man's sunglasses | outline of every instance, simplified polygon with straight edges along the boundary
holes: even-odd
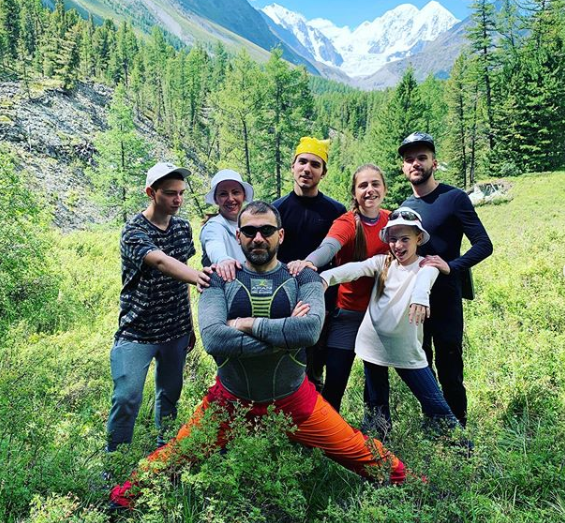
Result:
[[[241,227],[239,230],[242,234],[248,238],[255,238],[258,232],[260,233],[263,238],[267,238],[271,236],[281,228],[276,226],[270,225],[263,225],[259,227],[249,225]]]
[[[420,217],[415,213],[410,211],[400,210],[402,211],[395,211],[391,213],[389,217],[389,221],[395,220],[399,218],[402,218],[409,221],[421,221]]]

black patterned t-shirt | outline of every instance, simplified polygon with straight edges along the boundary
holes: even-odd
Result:
[[[164,231],[155,226],[140,213],[130,220],[123,229],[121,238],[122,284],[120,304],[119,328],[116,334],[116,339],[121,338],[141,343],[164,343],[188,334],[192,329],[188,285],[170,277],[144,263],[145,256],[152,251],[159,250],[183,263],[195,254],[191,228],[189,222],[177,217],[172,217],[168,228]]]

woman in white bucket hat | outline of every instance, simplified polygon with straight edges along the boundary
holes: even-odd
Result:
[[[225,280],[230,281],[234,279],[236,268],[240,268],[245,259],[241,248],[236,239],[237,217],[242,207],[244,202],[249,202],[253,200],[253,187],[248,183],[243,181],[241,175],[235,171],[228,169],[223,169],[216,173],[211,181],[211,188],[205,197],[205,203],[212,205],[218,205],[218,214],[212,216],[203,225],[200,234],[200,240],[202,247],[202,266],[215,265],[217,273]]]

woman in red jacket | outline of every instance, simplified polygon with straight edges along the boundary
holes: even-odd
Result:
[[[353,175],[351,187],[352,201],[352,210],[335,220],[329,232],[318,248],[303,260],[294,261],[287,264],[291,273],[296,274],[306,266],[316,269],[327,264],[335,257],[337,266],[353,261],[361,261],[378,254],[386,254],[389,248],[379,237],[379,232],[387,224],[389,212],[380,208],[387,191],[386,179],[380,168],[372,164],[366,164],[358,168]],[[326,378],[322,394],[331,405],[339,412],[343,395],[345,391],[355,355],[354,350],[356,335],[368,305],[374,280],[365,277],[355,281],[339,285],[336,308],[329,318],[327,342]]]

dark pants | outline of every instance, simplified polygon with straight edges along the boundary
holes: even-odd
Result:
[[[306,365],[306,373],[309,379],[315,386],[317,391],[319,392],[323,389],[324,383],[324,367],[326,363],[327,352],[327,348],[323,346],[323,343],[318,342],[316,345],[306,348],[306,356],[307,360]]]
[[[431,316],[424,324],[424,333],[423,348],[426,354],[428,363],[433,372],[434,366],[445,398],[453,413],[465,428],[467,420],[467,398],[463,378],[463,351],[462,347],[464,326],[461,284],[461,279],[455,275],[448,277],[440,275],[433,288],[430,297],[430,304]]]
[[[463,427],[466,427],[467,417],[467,398],[466,391],[463,380],[463,353],[462,344],[444,341],[432,336],[431,333],[424,328],[424,335],[423,348],[431,369],[434,362],[437,372],[437,376],[442,388],[443,394],[454,415],[457,417]]]
[[[341,404],[355,357],[354,347],[358,330],[364,316],[364,312],[336,308],[327,320],[328,327],[327,342],[326,381],[322,393],[325,399],[339,412]]]
[[[326,364],[327,356],[327,343],[329,324],[328,318],[329,312],[334,309],[337,293],[337,286],[332,286],[326,292],[324,296],[326,314],[323,327],[319,339],[315,345],[306,348],[306,373],[308,378],[315,386],[317,391],[322,392],[324,385],[324,368]]]
[[[323,397],[328,401],[338,413],[340,410],[341,402],[346,388],[355,356],[354,350],[341,349],[329,347],[327,348],[326,371],[326,380],[322,392]]]
[[[420,403],[424,414],[429,420],[444,422],[448,427],[453,428],[459,425],[458,421],[449,407],[440,389],[434,376],[429,367],[418,369],[395,369],[398,374]],[[392,427],[389,400],[389,388],[388,367],[376,365],[365,361],[364,368],[367,387],[366,391],[368,400],[367,407],[369,417],[381,418],[384,423],[380,426],[377,419],[376,429],[386,434]]]

